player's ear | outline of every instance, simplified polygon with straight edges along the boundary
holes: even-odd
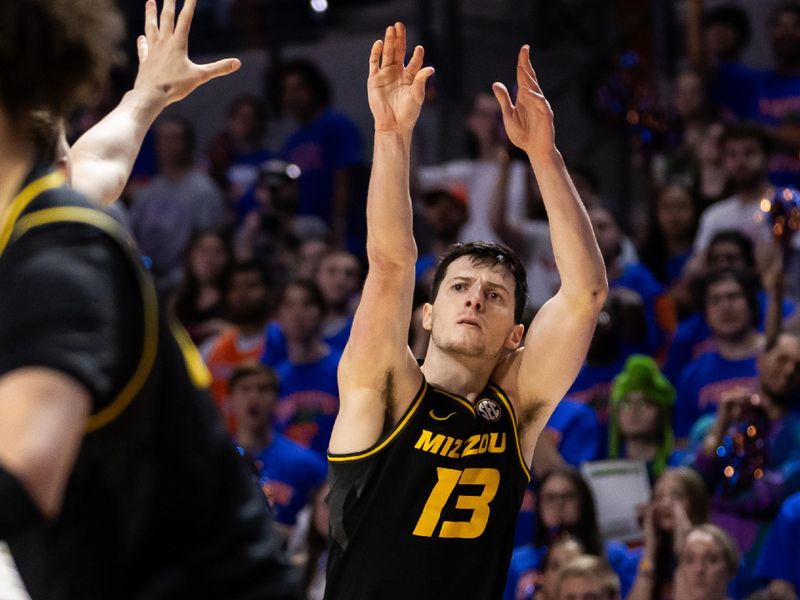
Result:
[[[513,325],[513,327],[507,339],[506,344],[506,348],[513,350],[518,348],[523,339],[524,333],[524,325],[520,324]]]
[[[425,331],[430,332],[432,331],[432,314],[433,308],[432,304],[425,302],[422,307],[422,326]]]

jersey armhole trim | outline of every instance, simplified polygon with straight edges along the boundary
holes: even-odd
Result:
[[[517,418],[513,406],[503,390],[496,383],[491,383],[489,386],[500,399],[505,406],[511,419],[512,429],[518,456],[525,476],[526,476],[529,482],[532,477],[530,470],[522,451],[519,436]]]
[[[428,385],[424,377],[422,383],[414,400],[407,410],[405,414],[389,434],[370,448],[361,452],[345,454],[334,454],[329,451],[327,454],[329,462],[345,462],[359,460],[376,454],[389,444],[404,428],[418,409],[427,390]]]
[[[109,424],[119,417],[139,393],[150,375],[155,361],[158,343],[158,307],[154,286],[144,270],[136,265],[135,269],[142,297],[144,318],[143,349],[134,373],[111,403],[90,416],[84,428],[88,434]],[[40,210],[25,216],[18,221],[16,229],[16,237],[20,237],[32,229],[38,227],[61,222],[77,222],[98,228],[123,246],[123,250],[129,250],[120,231],[120,226],[113,218],[97,210],[83,207],[58,207]]]

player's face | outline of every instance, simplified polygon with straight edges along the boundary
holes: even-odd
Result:
[[[759,369],[761,385],[767,393],[777,400],[790,400],[800,391],[800,340],[795,336],[781,335],[773,348],[763,354],[759,360]]]
[[[618,415],[620,433],[624,438],[635,437],[652,437],[657,435],[658,420],[660,409],[656,404],[646,398],[641,391],[633,391],[625,396],[620,402]]]
[[[305,343],[309,342],[320,335],[320,330],[323,316],[322,311],[305,288],[297,285],[292,285],[287,288],[280,306],[278,317],[282,329],[288,341],[292,342]]]
[[[552,475],[539,490],[539,503],[542,522],[548,528],[571,527],[579,521],[581,508],[579,493],[569,478],[558,475]]]
[[[672,532],[675,524],[674,512],[676,504],[680,504],[685,512],[689,514],[689,499],[685,489],[679,477],[675,473],[667,472],[659,478],[654,487],[652,501],[655,524],[658,529],[665,532]]]
[[[230,402],[238,427],[249,432],[263,433],[270,425],[273,409],[278,397],[274,382],[267,374],[253,374],[240,379],[230,392]]]
[[[726,590],[729,578],[723,552],[715,540],[710,534],[700,531],[695,531],[690,533],[680,554],[676,574],[677,587],[683,591],[683,599],[688,600],[721,600],[726,598]]]
[[[463,256],[453,261],[448,267],[433,305],[426,304],[423,310],[423,328],[431,332],[432,343],[442,351],[467,357],[496,359],[503,350],[517,348],[522,338],[522,326],[514,324],[515,295],[515,280],[504,266],[475,265],[468,256]]]
[[[356,257],[349,253],[342,252],[329,255],[322,259],[317,274],[317,283],[327,303],[334,306],[345,305],[358,290],[360,279],[360,266]]]
[[[730,139],[723,144],[723,169],[729,181],[738,189],[749,188],[759,184],[767,174],[767,157],[757,139]]]
[[[717,337],[724,338],[736,337],[745,333],[751,326],[751,316],[745,292],[737,281],[733,279],[723,279],[709,286],[706,293],[706,319],[711,330]]]

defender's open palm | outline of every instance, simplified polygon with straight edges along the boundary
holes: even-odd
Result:
[[[424,49],[417,45],[407,66],[403,65],[406,49],[406,30],[404,25],[399,22],[387,28],[384,41],[377,40],[372,47],[369,64],[368,93],[369,104],[374,118],[376,131],[410,131],[418,119],[425,94],[425,82],[433,73],[433,67],[422,68],[424,53]]]
[[[145,7],[145,35],[139,36],[137,43],[139,67],[134,89],[149,89],[164,96],[163,100],[166,105],[179,101],[189,95],[198,87],[212,79],[232,73],[240,67],[239,59],[225,59],[209,64],[199,65],[192,62],[188,56],[188,36],[197,0],[186,0],[176,23],[175,0],[164,0],[159,24],[156,0],[148,0]]]
[[[552,110],[539,85],[530,61],[530,47],[524,44],[519,53],[517,68],[517,83],[518,91],[515,104],[512,103],[508,90],[502,83],[493,83],[493,90],[500,104],[506,132],[510,140],[518,147],[527,152],[532,161],[539,157],[544,157],[555,149],[555,139]]]

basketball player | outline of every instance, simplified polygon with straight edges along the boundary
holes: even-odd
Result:
[[[29,113],[35,107],[60,118],[92,83],[102,78],[115,51],[117,18],[108,0],[18,0],[0,3],[0,148],[0,507],[0,538],[7,541],[32,599],[295,598],[294,585],[278,553],[279,540],[271,530],[263,497],[235,452],[205,391],[208,377],[196,350],[159,312],[152,284],[127,238],[112,219],[65,185],[64,175],[53,169]],[[188,0],[176,23],[174,0],[165,0],[160,23],[155,23],[155,3],[148,3],[148,40],[185,43],[195,2]],[[153,89],[169,96],[169,88]]]
[[[463,598],[492,600],[501,597],[513,540],[514,524],[526,483],[535,443],[551,412],[572,382],[584,358],[607,288],[603,263],[587,217],[554,143],[553,117],[530,63],[527,45],[520,50],[517,68],[518,95],[514,106],[504,85],[494,85],[510,140],[528,154],[544,197],[562,284],[557,294],[541,309],[523,343],[522,311],[525,301],[525,270],[507,247],[480,242],[456,247],[444,256],[435,276],[431,303],[424,306],[423,325],[433,335],[421,368],[406,345],[411,310],[416,256],[409,191],[409,153],[412,130],[420,112],[432,67],[422,67],[423,49],[416,46],[408,65],[404,66],[406,35],[401,23],[387,28],[385,38],[372,46],[368,84],[369,103],[375,122],[374,159],[368,199],[368,240],[369,274],[339,370],[341,405],[329,447],[331,544],[326,596],[330,600]]]

